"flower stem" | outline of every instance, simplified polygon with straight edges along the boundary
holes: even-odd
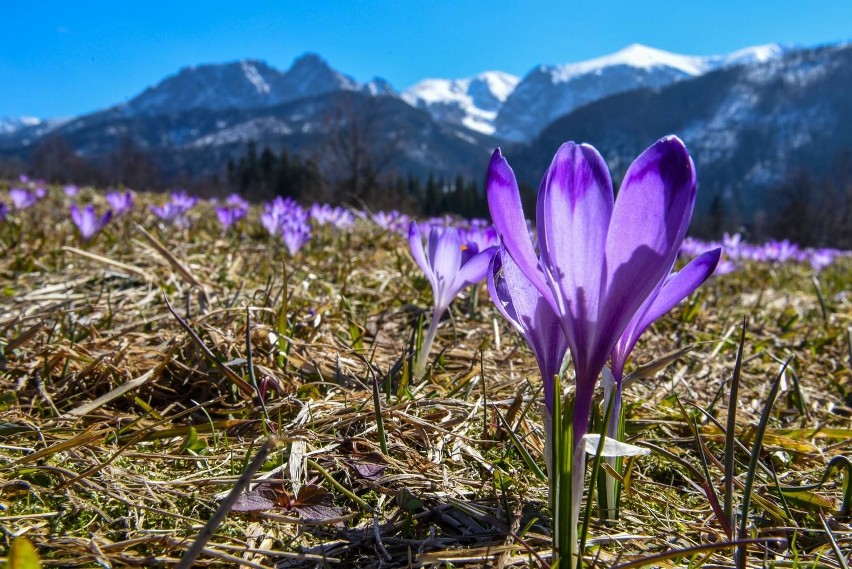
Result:
[[[439,324],[444,311],[436,308],[433,315],[429,328],[424,338],[417,356],[415,363],[413,376],[419,378],[425,370],[431,348],[437,333]]]
[[[606,436],[620,442],[623,438],[623,433],[621,428],[622,422],[622,384],[620,379],[611,391],[612,403],[605,397],[604,404],[604,409],[612,405],[606,430]],[[620,490],[616,479],[608,474],[604,473],[605,481],[605,503],[606,509],[601,512],[602,519],[618,520],[618,494]],[[619,457],[606,457],[606,462],[616,473],[621,474],[623,459]]]
[[[578,525],[585,480],[585,446],[581,435],[577,436],[572,419],[575,410],[573,402],[562,399],[557,376],[551,429],[553,442],[552,455],[552,467],[550,471],[550,503],[553,521],[553,541],[554,555],[559,569],[579,569],[581,559],[578,544],[579,530]]]

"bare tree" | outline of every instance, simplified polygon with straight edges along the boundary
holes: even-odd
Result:
[[[99,184],[103,182],[102,173],[92,164],[80,156],[76,152],[66,139],[58,135],[52,135],[41,141],[34,151],[31,160],[32,168],[35,175],[51,182],[67,182]]]
[[[380,198],[379,192],[385,183],[392,166],[398,159],[402,148],[402,134],[380,97],[366,97],[354,94],[343,98],[332,109],[323,121],[326,134],[317,159],[325,176],[331,184],[337,198],[355,203],[374,202]]]
[[[119,184],[142,190],[158,188],[162,182],[148,155],[128,136],[121,139],[115,152],[110,155],[107,162],[107,169],[109,184]]]

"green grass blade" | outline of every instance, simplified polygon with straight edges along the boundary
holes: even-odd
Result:
[[[369,368],[372,378],[372,389],[375,417],[377,429],[377,434],[379,441],[381,451],[383,455],[388,456],[387,439],[383,421],[382,406],[379,383],[378,378],[371,365]]]
[[[849,569],[849,566],[846,560],[846,557],[841,550],[839,545],[824,515],[821,511],[819,514],[819,518],[827,536],[830,545],[842,569]]]
[[[725,487],[723,511],[728,525],[728,538],[733,540],[733,529],[735,525],[733,510],[733,503],[734,469],[735,463],[734,459],[736,434],[736,410],[741,373],[745,337],[747,326],[747,319],[743,318],[740,340],[736,357],[734,370],[731,381],[731,391],[728,402],[726,437],[723,462]]]
[[[724,510],[720,506],[719,500],[710,474],[705,447],[697,428],[678,397],[674,397],[691,432],[696,443],[696,447],[699,455],[703,473],[704,480],[703,487],[713,510],[727,535],[731,535],[733,527],[731,521],[724,513]]]
[[[498,410],[496,414],[506,430],[513,444],[524,462],[531,471],[541,480],[547,480],[547,476],[538,465],[505,418]]]
[[[773,383],[761,414],[757,429],[754,436],[754,441],[744,487],[739,530],[738,535],[739,539],[745,539],[748,523],[748,514],[759,457],[763,437],[765,433],[771,411],[774,405],[784,373],[793,356],[790,356],[784,364]],[[747,550],[743,547],[736,550],[735,557],[738,569],[745,569]]]
[[[600,472],[600,464],[602,453],[606,439],[605,431],[611,417],[614,407],[615,397],[611,397],[603,418],[603,424],[604,428],[601,434],[592,466],[591,480],[597,480]],[[594,501],[593,494],[595,488],[595,484],[590,484],[586,508],[582,525],[580,530],[578,554],[578,558],[582,558],[583,551],[584,551],[591,518],[592,505]],[[604,473],[605,477],[608,474]]]

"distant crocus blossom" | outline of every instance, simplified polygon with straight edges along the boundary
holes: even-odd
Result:
[[[88,205],[81,209],[76,204],[72,204],[70,210],[71,219],[78,229],[84,241],[88,241],[103,229],[103,228],[111,219],[113,214],[112,210],[107,210],[103,215],[98,216],[93,205]]]
[[[33,190],[34,195],[35,193],[36,198],[40,200],[45,198],[46,197],[48,192],[47,191],[46,187],[39,185]]]
[[[831,265],[837,252],[832,249],[823,248],[807,251],[807,259],[816,273],[818,273],[828,266]]]
[[[494,247],[500,245],[500,240],[496,230],[492,225],[483,225],[472,222],[468,228],[459,228],[460,239],[464,242],[469,243],[475,243],[481,251],[489,247]]]
[[[38,202],[38,198],[36,194],[26,189],[18,188],[13,188],[9,190],[9,195],[15,209],[20,210],[30,208]]]
[[[283,226],[281,230],[281,236],[290,255],[293,256],[297,254],[305,244],[309,242],[311,237],[311,228],[306,222],[296,222],[294,223],[288,223]]]
[[[480,251],[476,244],[470,243],[463,244],[455,227],[444,227],[432,226],[429,232],[425,249],[417,222],[412,222],[409,227],[409,244],[412,257],[428,279],[433,290],[433,314],[430,327],[421,345],[421,349],[414,367],[415,374],[419,375],[423,372],[441,317],[453,300],[464,287],[481,282],[485,278],[491,258],[496,252],[496,246]]]
[[[715,269],[714,274],[719,276],[723,276],[735,272],[738,266],[729,259],[725,258],[720,260]]]
[[[315,203],[311,207],[309,211],[311,219],[320,225],[325,225],[329,224],[338,229],[344,229],[349,227],[355,222],[355,216],[347,209],[337,206],[331,206],[328,204],[319,204]]]
[[[5,203],[0,202],[0,222],[3,222],[8,216],[10,212],[9,208],[4,204]]]
[[[226,205],[233,207],[237,209],[247,211],[250,205],[248,201],[244,199],[241,195],[235,193],[228,196],[225,201]]]
[[[264,204],[264,212],[261,216],[261,223],[270,235],[280,235],[283,227],[285,223],[301,223],[307,221],[308,214],[304,210],[296,201],[289,197],[286,198],[278,196],[271,202]]]
[[[264,205],[264,212],[261,216],[261,223],[270,235],[277,236],[283,240],[290,254],[294,255],[311,239],[311,228],[308,222],[309,214],[303,207],[290,197],[285,198],[278,196],[271,202]]]
[[[405,228],[409,226],[410,220],[409,216],[393,209],[392,211],[388,212],[381,211],[377,212],[371,216],[372,220],[383,229],[396,232],[403,232]]]
[[[185,212],[187,212],[193,208],[198,203],[198,197],[190,195],[184,191],[179,191],[171,194],[171,203]]]
[[[696,194],[695,167],[683,143],[675,136],[663,138],[640,155],[627,170],[616,201],[606,162],[592,146],[570,142],[561,145],[542,181],[537,202],[537,234],[540,251],[538,256],[528,235],[517,182],[509,165],[497,149],[490,163],[487,182],[487,196],[491,215],[507,254],[557,316],[573,359],[575,378],[575,395],[569,429],[558,435],[568,438],[571,464],[554,465],[556,496],[552,497],[558,512],[568,507],[567,526],[560,525],[555,532],[557,543],[565,545],[560,554],[570,568],[576,564],[576,530],[584,484],[585,438],[588,430],[595,388],[606,362],[625,329],[671,271],[691,218]]]
[[[78,186],[71,184],[64,186],[63,190],[64,194],[69,197],[74,197],[78,195],[79,191]]]
[[[106,193],[105,198],[115,215],[119,216],[132,210],[134,203],[132,191],[117,192],[119,191],[113,191]]]
[[[185,228],[189,226],[189,219],[186,214],[197,204],[197,197],[188,195],[186,192],[174,192],[169,202],[161,206],[154,205],[150,205],[149,208],[154,214],[162,220],[169,222],[177,227]]]
[[[238,221],[246,216],[247,210],[240,207],[218,206],[216,208],[216,215],[224,231],[228,230]]]
[[[185,226],[187,222],[184,216],[184,209],[171,202],[167,202],[161,206],[152,204],[148,208],[160,219],[174,224],[178,226]]]

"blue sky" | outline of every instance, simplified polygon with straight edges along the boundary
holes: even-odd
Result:
[[[463,77],[494,68],[521,76],[538,63],[570,63],[610,53],[634,42],[681,53],[703,55],[729,52],[746,46],[773,42],[804,46],[852,40],[852,2],[844,0],[781,1],[649,2],[623,0],[551,1],[358,1],[228,1],[184,2],[100,0],[21,2],[0,2],[0,116],[56,117],[77,115],[120,103],[186,65],[257,58],[284,70],[295,57],[307,51],[319,52],[333,67],[362,81],[381,75],[400,90],[426,77]]]

